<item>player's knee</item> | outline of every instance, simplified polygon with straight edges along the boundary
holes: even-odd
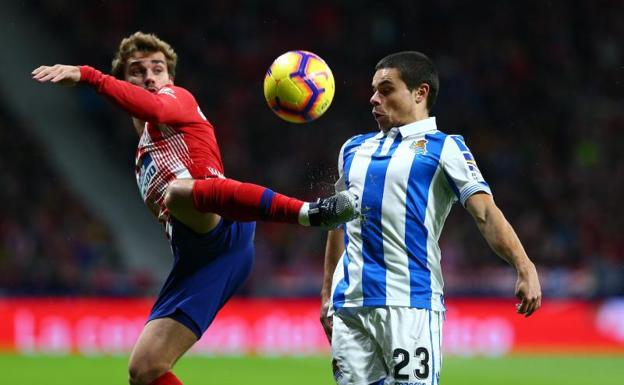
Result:
[[[191,199],[193,182],[192,180],[173,180],[168,186],[165,193],[164,199],[164,203],[167,208],[170,212],[174,213],[183,207],[184,202]]]
[[[131,362],[128,367],[129,375],[129,381],[130,385],[147,385],[151,383],[156,379],[169,371],[172,368],[167,363],[157,362],[149,362],[149,359],[142,362]]]

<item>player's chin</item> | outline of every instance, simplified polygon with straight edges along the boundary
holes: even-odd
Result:
[[[393,127],[392,126],[391,122],[384,116],[376,116],[375,119],[378,125],[378,128],[383,131],[386,131]]]

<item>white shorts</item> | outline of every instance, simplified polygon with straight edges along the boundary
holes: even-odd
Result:
[[[342,308],[333,314],[332,354],[335,364],[340,372],[336,377],[338,384],[361,385],[380,384],[391,385],[438,385],[442,360],[441,351],[443,312],[403,307],[360,307],[356,308]]]

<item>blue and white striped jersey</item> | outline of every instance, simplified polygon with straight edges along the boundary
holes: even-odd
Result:
[[[483,178],[470,151],[461,136],[445,134],[437,130],[435,118],[431,117],[389,131],[359,135],[348,140],[341,149],[338,164],[340,178],[336,184],[337,191],[347,190],[360,197],[364,218],[345,224],[345,250],[334,272],[332,294],[333,308],[369,306],[399,306],[444,311],[443,284],[440,262],[441,257],[438,242],[445,220],[454,202],[458,200],[463,204],[472,194],[481,191],[491,194],[491,190]]]

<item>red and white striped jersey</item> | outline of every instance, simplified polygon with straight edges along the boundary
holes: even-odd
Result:
[[[151,207],[157,206],[162,213],[164,206],[163,199],[168,184],[173,180],[179,178],[187,178],[198,179],[212,177],[223,177],[223,166],[219,149],[212,124],[205,118],[192,94],[183,88],[171,85],[163,87],[156,93],[152,93],[142,88],[102,73],[89,66],[81,66],[81,81],[94,86],[98,92],[105,95],[134,117],[146,122],[144,130],[138,145],[135,161],[135,171],[139,190],[146,204]]]

